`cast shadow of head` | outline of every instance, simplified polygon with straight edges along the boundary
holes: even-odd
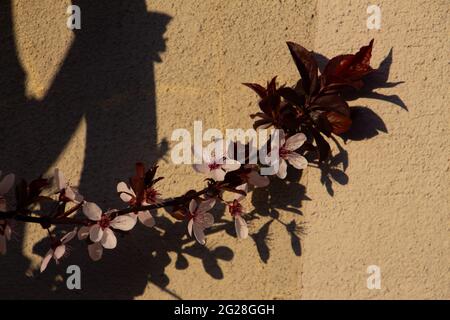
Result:
[[[47,171],[60,156],[82,121],[86,123],[86,149],[79,147],[74,157],[84,160],[79,188],[89,201],[97,202],[104,210],[119,205],[115,189],[117,182],[129,176],[135,162],[155,163],[166,151],[166,144],[157,144],[154,64],[160,61],[159,54],[165,50],[165,40],[163,35],[171,17],[160,13],[148,12],[144,1],[105,1],[73,0],[72,4],[81,7],[81,30],[74,30],[73,41],[59,70],[43,100],[28,99],[25,93],[26,75],[18,58],[10,1],[3,1],[0,10],[0,30],[2,34],[0,52],[0,106],[2,116],[0,120],[0,143],[3,149],[0,158],[1,169],[5,172],[13,172],[29,181]],[[41,275],[35,268],[30,268],[30,260],[21,254],[22,247],[32,245],[18,240],[10,243],[8,255],[0,259],[2,278],[0,282],[0,296],[6,298],[132,298],[142,293],[150,281],[164,290],[169,281],[163,270],[171,261],[168,251],[178,252],[179,242],[185,232],[176,224],[161,243],[161,232],[169,222],[164,218],[159,218],[160,229],[151,230],[140,228],[124,241],[119,240],[118,248],[112,252],[106,252],[101,262],[93,263],[88,259],[86,247],[74,242],[72,253],[60,266],[50,266],[48,272]],[[67,291],[65,280],[65,267],[70,264],[78,264],[82,272],[82,290]],[[44,239],[32,248],[35,254],[43,256],[48,246],[48,239]],[[24,239],[24,225],[15,225],[16,239]],[[230,253],[219,248],[211,254],[229,260]],[[214,259],[210,256],[207,264],[211,266]],[[211,271],[214,276],[220,277],[219,273]],[[191,252],[198,255],[197,248]],[[178,238],[172,235],[178,232]]]
[[[391,67],[393,60],[393,51],[392,47],[387,55],[376,70],[368,75],[364,79],[364,87],[359,91],[350,90],[344,93],[344,96],[347,101],[353,101],[359,98],[364,98],[384,101],[397,106],[407,111],[409,110],[402,99],[397,94],[384,94],[374,90],[393,88],[400,84],[404,83],[403,81],[393,82],[389,82],[389,76]],[[382,118],[370,108],[365,106],[350,106],[351,117],[353,122],[350,130],[340,136],[341,140],[345,143],[348,141],[360,141],[370,139],[376,137],[380,132],[388,134],[388,130]],[[332,137],[332,142],[336,145],[337,152],[331,156],[327,162],[323,163],[315,163],[318,169],[321,170],[321,181],[330,196],[334,196],[333,182],[335,182],[341,185],[346,185],[350,179],[345,172],[349,165],[348,153],[336,137]],[[322,71],[330,59],[318,53],[314,53],[315,57],[318,62],[319,68]]]

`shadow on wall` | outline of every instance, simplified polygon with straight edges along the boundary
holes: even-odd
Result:
[[[115,189],[117,182],[131,175],[135,161],[153,164],[168,150],[165,144],[157,145],[154,63],[160,61],[159,53],[165,50],[164,32],[171,18],[164,14],[147,12],[145,1],[109,1],[73,0],[73,4],[80,6],[82,11],[82,29],[75,31],[74,41],[53,83],[42,101],[28,100],[25,95],[26,75],[20,64],[17,53],[11,11],[11,1],[1,1],[0,6],[0,144],[2,148],[0,155],[0,169],[5,172],[14,172],[28,181],[47,171],[61,154],[84,117],[87,125],[86,150],[80,151],[79,158],[85,157],[79,190],[103,208],[120,204]],[[171,256],[176,256],[175,268],[181,271],[190,265],[186,255],[201,259],[206,272],[215,280],[225,277],[217,261],[233,259],[233,251],[221,245],[212,249],[195,244],[191,238],[185,239],[186,225],[161,216],[155,220],[159,228],[146,229],[140,225],[112,252],[105,252],[103,259],[95,264],[88,258],[86,246],[80,242],[70,243],[77,247],[60,267],[51,262],[46,274],[30,268],[30,260],[21,255],[22,248],[33,242],[10,241],[8,255],[0,258],[0,298],[37,298],[130,299],[142,294],[150,282],[174,298],[182,298],[168,289],[170,280],[164,270],[172,261]],[[308,200],[305,187],[298,183],[302,173],[291,169],[286,180],[274,179],[268,188],[254,190],[251,200],[256,209],[248,215],[251,220],[264,219],[262,227],[251,236],[262,262],[267,263],[270,258],[270,230],[274,223],[282,223],[290,236],[293,253],[299,257],[302,252],[299,236],[305,231],[294,219],[287,223],[278,218],[281,210],[301,215],[302,201]],[[335,141],[340,152],[331,159],[330,163],[321,165],[322,181],[332,196],[332,180],[346,185],[348,179],[345,172],[348,162],[346,151]],[[82,291],[68,291],[65,282],[65,267],[72,263],[79,264],[82,271]],[[225,232],[235,237],[233,225],[224,221],[225,208],[221,206],[214,214],[218,223],[205,233]],[[374,125],[375,134],[363,135],[360,139],[370,138],[386,128],[381,119],[376,123],[365,109],[360,109],[368,124],[364,129]],[[32,248],[35,255],[44,256],[50,241],[45,238]],[[15,227],[16,239],[24,239],[23,224]],[[392,57],[386,59],[385,85]],[[342,163],[343,171],[336,169]]]
[[[112,205],[123,205],[118,199],[115,189],[118,179],[124,180],[132,174],[135,161],[153,164],[167,152],[167,145],[157,145],[154,63],[160,61],[159,53],[165,50],[164,32],[171,18],[164,14],[147,12],[145,1],[107,1],[73,0],[73,4],[80,6],[82,13],[82,29],[74,31],[75,35],[72,45],[48,92],[42,101],[28,100],[25,95],[26,75],[18,59],[11,10],[11,0],[0,3],[0,30],[1,34],[0,61],[0,144],[2,148],[0,167],[4,172],[13,172],[29,181],[46,172],[61,154],[82,120],[87,120],[86,150],[78,150],[80,159],[85,156],[79,189],[82,193],[105,209]],[[201,260],[205,271],[215,280],[225,277],[218,261],[230,261],[235,256],[230,248],[223,246],[207,247],[198,245],[192,238],[185,238],[187,224],[156,216],[157,228],[148,229],[139,224],[112,252],[106,251],[101,261],[93,263],[88,257],[86,245],[78,240],[70,243],[74,247],[69,257],[58,267],[52,262],[44,274],[31,267],[31,261],[21,254],[23,248],[34,243],[36,239],[23,243],[25,232],[23,224],[15,225],[15,239],[8,244],[8,254],[0,259],[0,298],[43,299],[131,299],[143,293],[150,282],[173,298],[182,299],[168,288],[170,281],[164,270],[172,262],[178,271],[189,267],[188,256]],[[301,256],[300,229],[294,221],[286,224],[279,219],[279,209],[300,213],[301,201],[306,199],[304,187],[288,179],[278,180],[267,189],[254,191],[252,201],[256,209],[250,215],[250,220],[270,218],[252,237],[261,259],[265,264],[269,259],[270,226],[274,223],[282,223],[291,237],[292,248],[296,256]],[[224,219],[225,208],[222,204],[213,213],[217,222],[206,234],[223,232],[235,237],[234,226]],[[69,291],[66,287],[66,266],[78,263],[82,272],[82,290]],[[49,247],[49,238],[44,238],[32,247],[33,254],[43,257]],[[291,173],[289,177],[299,181],[300,173]]]
[[[350,90],[345,93],[345,101],[352,101],[361,98],[365,98],[385,101],[395,105],[407,111],[409,110],[402,99],[397,95],[388,95],[377,92],[375,90],[395,87],[400,84],[404,83],[403,81],[393,82],[389,82],[390,69],[393,61],[393,50],[392,48],[375,71],[366,76],[364,80],[364,87],[359,91]],[[359,141],[373,138],[381,132],[387,133],[388,129],[381,117],[368,107],[362,106],[351,106],[350,110],[353,123],[350,130],[340,136],[345,144],[348,140]],[[335,137],[331,137],[336,146],[338,152],[330,157],[329,161],[324,163],[314,163],[321,172],[321,182],[325,187],[330,196],[334,196],[333,182],[335,182],[341,185],[346,185],[350,179],[345,172],[348,166],[349,161],[347,152]],[[321,73],[329,61],[327,57],[318,53],[314,53],[317,62]]]
[[[82,119],[86,119],[87,129],[86,150],[78,150],[80,159],[85,157],[80,184],[80,191],[106,210],[106,205],[117,204],[115,189],[117,180],[128,176],[136,161],[154,163],[165,150],[157,150],[154,62],[161,62],[159,54],[165,50],[165,40],[163,36],[171,17],[161,13],[148,12],[144,1],[107,1],[73,0],[72,4],[80,6],[82,13],[82,29],[74,31],[74,40],[63,63],[45,97],[40,101],[28,100],[25,95],[26,75],[19,61],[15,41],[11,1],[2,1],[0,5],[0,142],[1,147],[0,162],[2,172],[13,172],[29,181],[46,172],[61,154]],[[60,290],[54,280],[55,268],[44,275],[25,276],[31,262],[20,254],[24,243],[20,241],[11,241],[8,254],[0,259],[0,298],[61,298],[67,296],[89,298],[132,298],[144,290],[150,277],[156,278],[165,260],[138,254],[143,248],[137,247],[139,232],[128,246],[121,246],[114,255],[106,254],[104,261],[82,265],[84,287],[80,294],[72,293],[66,289]],[[79,248],[71,261],[87,261],[87,250]],[[16,239],[24,239],[23,225],[15,225]],[[122,259],[126,252],[128,256],[143,256],[142,260]],[[152,279],[157,283],[163,284],[164,280]],[[146,243],[152,243],[151,239],[146,239]]]

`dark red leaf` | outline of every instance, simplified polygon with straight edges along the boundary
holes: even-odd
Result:
[[[267,96],[267,89],[260,85],[255,83],[241,83],[244,85],[248,87],[257,93],[261,99]]]
[[[256,120],[253,125],[253,127],[255,130],[262,126],[268,125],[269,124],[273,122],[271,120],[263,119],[259,119],[261,120]]]
[[[257,117],[263,118],[264,119],[269,120],[272,118],[270,117],[266,114],[262,112],[258,112],[254,114],[250,114],[250,118],[253,119]]]
[[[145,187],[152,187],[154,184],[163,179],[163,177],[161,177],[155,178],[156,172],[159,166],[155,165],[145,173],[144,182]]]
[[[349,54],[337,56],[330,60],[324,69],[322,76],[322,86],[335,86],[348,85],[359,88],[363,85],[361,78],[374,70],[370,66],[370,61],[373,43],[373,38],[368,46],[364,46],[355,54]]]
[[[270,115],[274,112],[277,113],[279,109],[281,101],[281,100],[280,96],[276,93],[275,94],[271,94],[260,100],[259,105],[260,109],[265,113],[269,115]]]
[[[143,199],[144,195],[145,185],[144,186],[145,171],[145,167],[143,163],[138,162],[137,164],[136,162],[136,175],[131,178],[131,185],[136,195],[136,197],[137,203],[141,203]]]
[[[280,118],[281,127],[284,129],[290,130],[294,130],[298,128],[299,124],[299,119],[298,121],[299,114],[298,109],[292,105],[290,104],[285,104],[281,110],[279,120]]]
[[[298,94],[294,89],[287,87],[283,87],[278,90],[279,93],[281,97],[282,97],[289,102],[297,106],[303,106],[305,102],[305,97],[301,95]]]
[[[288,47],[296,65],[299,71],[302,81],[302,86],[306,93],[310,95],[316,90],[318,83],[318,67],[316,61],[313,56],[312,52],[309,51],[300,45],[292,42],[287,42]]]
[[[310,108],[311,110],[330,111],[336,112],[346,116],[350,118],[350,111],[349,107],[347,103],[340,95],[336,94],[327,94],[318,97],[313,101]]]
[[[268,95],[272,95],[276,94],[277,90],[276,86],[276,82],[277,76],[276,76],[272,78],[270,82],[268,82],[267,87],[267,93]]]
[[[347,103],[340,95],[334,94],[329,94],[320,96],[314,100],[310,108],[312,111],[311,115],[319,130],[328,136],[330,136],[331,132],[335,134],[341,134],[347,131],[351,127],[350,109]]]
[[[352,122],[351,118],[349,117],[336,112],[330,111],[331,112],[326,112],[325,115],[332,128],[333,133],[338,135],[344,133],[350,129]]]

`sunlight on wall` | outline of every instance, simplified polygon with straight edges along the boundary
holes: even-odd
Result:
[[[73,32],[66,27],[66,20],[68,16],[66,13],[67,6],[71,4],[71,0],[55,1],[51,0],[31,1],[19,1],[15,0],[12,7],[14,27],[16,34],[16,42],[19,58],[26,75],[26,94],[29,99],[33,98],[39,100],[43,99],[61,65],[70,47],[74,37]]]

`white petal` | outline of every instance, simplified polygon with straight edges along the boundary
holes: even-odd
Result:
[[[68,186],[65,190],[65,196],[69,199],[73,201],[74,200],[75,200],[76,195],[73,189],[69,187]]]
[[[206,212],[205,213],[201,213],[196,215],[194,218],[194,226],[197,225],[201,226],[203,228],[208,228],[212,226],[214,222],[214,218],[210,213]]]
[[[75,194],[74,199],[71,200],[76,203],[80,203],[84,201],[84,197],[76,190],[75,190],[72,188],[71,188]]]
[[[194,223],[193,226],[193,232],[196,239],[199,243],[203,245],[206,243],[205,238],[204,231],[203,227],[200,226],[196,223]]]
[[[0,235],[0,254],[5,255],[7,252],[7,243],[6,243],[7,241],[5,236],[4,235]]]
[[[83,204],[83,212],[90,220],[95,221],[99,221],[102,215],[102,211],[99,207],[99,206],[92,202],[87,202]]]
[[[117,185],[117,192],[125,192],[130,194],[134,196],[135,196],[135,194],[133,190],[124,182],[119,182]]]
[[[83,226],[79,229],[78,234],[78,238],[79,240],[83,240],[87,238],[89,235],[90,227],[86,226]]]
[[[211,170],[209,174],[211,178],[212,178],[216,181],[223,181],[225,177],[226,172],[219,167],[220,168]]]
[[[227,141],[223,139],[219,139],[215,141],[214,151],[214,155],[216,159],[222,159],[227,155],[228,151],[229,143],[227,143]],[[216,151],[217,149],[219,152],[218,154]]]
[[[287,159],[289,163],[293,166],[298,169],[303,169],[307,168],[308,165],[308,161],[302,156],[297,153],[292,152],[287,155]]]
[[[271,161],[272,163],[271,158],[272,152],[269,152],[264,158],[263,164],[267,165],[271,165]]]
[[[60,190],[64,189],[67,187],[67,183],[63,173],[60,169],[56,168],[55,170],[54,177],[56,184],[56,185],[59,191]]]
[[[252,170],[248,175],[248,182],[256,187],[265,187],[269,185],[270,181],[270,179],[266,176],[262,176],[257,172],[254,170]]]
[[[53,255],[53,250],[50,249],[46,254],[41,263],[40,270],[41,274],[47,268],[48,264],[50,261]]]
[[[62,258],[66,250],[66,246],[63,244],[59,246],[54,250],[53,257],[56,259],[54,260],[58,260]]]
[[[124,231],[128,231],[132,229],[135,225],[136,223],[136,219],[134,219],[127,215],[121,215],[123,216],[118,216],[115,218],[110,222],[110,226],[116,229],[118,229]]]
[[[246,183],[245,183],[241,185],[237,187],[236,186],[236,190],[244,191],[246,194],[248,190],[247,185]],[[239,201],[240,201],[245,198],[245,195],[240,195],[242,194],[235,193],[235,199]]]
[[[5,194],[10,190],[14,183],[15,179],[15,175],[11,173],[11,174],[6,175],[1,181],[0,184],[0,195],[4,195]]]
[[[133,212],[126,215],[135,220],[137,220],[137,218],[138,218],[136,213]],[[147,205],[145,204],[143,203],[143,205]]]
[[[129,195],[131,194],[124,193],[120,193],[119,198],[120,196],[120,198],[123,202],[128,203],[133,199],[133,196]]]
[[[230,160],[228,159],[233,159],[235,155],[233,154],[235,150],[234,151],[234,147],[236,142],[237,150],[244,150],[245,146],[245,144],[238,140],[238,141],[227,140],[225,144],[226,148],[225,146],[226,153],[225,156],[227,159],[228,162]],[[250,145],[252,142],[252,140],[250,140]]]
[[[216,200],[211,198],[206,200],[201,201],[199,206],[197,210],[197,213],[201,213],[206,212],[210,210],[214,207]]]
[[[103,248],[101,244],[99,243],[96,243],[88,245],[88,250],[90,258],[94,261],[97,261],[101,259],[103,251]]]
[[[128,203],[130,201],[136,196],[134,191],[129,187],[127,185],[125,182],[119,182],[117,186],[117,192],[118,192],[120,197],[122,200],[123,201]]]
[[[193,198],[190,202],[189,207],[190,212],[193,214],[196,212],[197,206],[197,201],[194,199]]]
[[[73,228],[75,229],[69,232],[61,238],[61,242],[64,244],[68,243],[70,241],[74,238],[77,233],[77,228]]]
[[[89,232],[90,240],[94,242],[98,242],[102,239],[103,235],[103,231],[99,225],[97,224],[91,227]]]
[[[211,152],[206,148],[203,148],[203,152],[202,156],[203,160],[203,163],[210,164],[208,163],[212,163],[212,162],[214,158],[214,157],[211,156]]]
[[[287,164],[285,160],[284,159],[280,159],[279,168],[278,173],[277,171],[277,176],[282,179],[286,178],[287,174]]]
[[[188,223],[188,227],[187,225],[189,235],[192,236],[192,232],[194,219],[190,219]]]
[[[258,126],[256,129],[267,129],[273,125],[273,123],[271,122],[267,123],[266,123]]]
[[[113,249],[116,247],[117,243],[117,239],[115,235],[111,229],[107,228],[105,230],[104,228],[103,238],[102,236],[101,242],[102,246],[107,249]]]
[[[238,161],[227,159],[225,164],[221,165],[223,166],[221,167],[227,171],[233,171],[238,170],[241,166],[241,165]]]
[[[200,164],[194,164],[193,167],[196,172],[203,173],[205,174],[209,172],[209,167],[207,163],[204,162]]]
[[[238,190],[243,191],[247,193],[248,187],[246,183],[242,184],[237,187],[236,186],[236,190]]]
[[[155,220],[151,214],[150,211],[146,210],[148,211],[142,211],[138,213],[138,218],[141,223],[148,227],[153,227],[155,224]]]
[[[226,147],[225,142],[223,139],[219,139],[213,142],[212,142],[203,148],[203,158],[205,163],[211,163],[215,162],[221,164],[223,163],[224,156],[226,155]]]
[[[6,240],[10,240],[11,239],[12,231],[11,227],[8,225],[6,225],[4,232],[6,239]]]
[[[235,225],[236,233],[239,238],[243,239],[247,238],[248,234],[248,229],[246,221],[241,217],[242,216],[237,215],[235,217]]]
[[[306,140],[306,136],[302,133],[298,133],[288,138],[285,143],[285,149],[292,151],[294,151],[301,147],[304,143]]]

